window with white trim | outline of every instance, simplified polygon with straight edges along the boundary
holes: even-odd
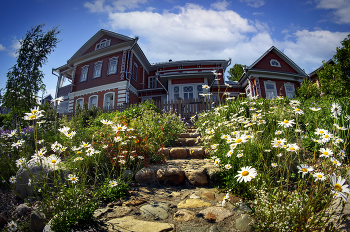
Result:
[[[290,83],[285,83],[284,85],[287,99],[288,98],[294,98],[295,88],[294,84]]]
[[[280,63],[278,63],[280,62],[274,59],[271,59],[270,61],[270,65],[276,67],[281,67]]]
[[[202,85],[197,85],[197,90],[198,96],[197,94],[197,99],[201,99],[203,97],[199,94],[203,94],[203,89]]]
[[[180,96],[180,87],[178,86],[174,86],[173,90],[174,94],[174,99],[177,100]]]
[[[270,99],[278,97],[277,96],[277,94],[276,83],[271,81],[265,81],[264,84],[265,89],[266,99]]]
[[[149,77],[148,80],[149,80],[149,84],[148,85],[150,89],[156,88],[157,87],[156,78],[157,77]]]
[[[108,67],[108,71],[107,75],[116,74],[117,74],[118,58],[120,57],[112,57],[114,58],[110,58],[109,61]]]
[[[251,98],[252,96],[251,91],[251,87],[249,84],[245,89],[246,94],[246,98]]]
[[[107,109],[113,109],[114,107],[114,103],[115,93],[113,92],[109,92],[111,93],[106,93],[104,96],[104,108]]]
[[[80,109],[83,109],[84,99],[82,98],[80,98],[76,100],[76,108],[77,110],[79,106]]]
[[[96,44],[95,49],[96,50],[109,46],[110,46],[110,44],[111,40],[104,39],[99,42],[101,43]]]
[[[98,96],[96,95],[92,95],[94,96],[90,96],[89,99],[88,108],[91,109],[94,105],[97,109],[98,105]]]
[[[81,71],[80,82],[87,81],[87,78],[89,65],[84,65],[86,66],[83,66]]]
[[[101,61],[99,61],[95,63],[94,67],[93,78],[97,78],[101,77],[102,65],[103,62]]]
[[[133,70],[132,77],[136,82],[137,80],[137,74],[138,66],[135,62],[133,65]]]

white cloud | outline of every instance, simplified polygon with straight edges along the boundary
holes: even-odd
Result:
[[[227,10],[227,6],[228,7],[230,3],[225,0],[221,1],[218,1],[214,3],[211,4],[211,8],[218,10]]]
[[[109,12],[114,11],[123,12],[126,10],[132,10],[139,7],[139,4],[143,4],[147,3],[147,0],[111,0],[107,1],[108,3],[109,4],[105,4],[107,0],[96,0],[92,3],[90,2],[86,2],[85,1],[84,6],[90,10],[90,12],[95,13]]]
[[[17,40],[15,36],[13,40],[12,39],[11,50],[7,53],[11,56],[15,58],[17,57],[17,52],[16,54],[17,50],[19,50],[21,47],[20,40]]]
[[[247,5],[252,7],[257,8],[264,5],[265,3],[265,1],[263,0],[240,0],[240,2],[246,2],[247,4]]]
[[[0,46],[0,51],[5,51],[6,49],[1,43]]]
[[[339,24],[345,24],[350,23],[350,1],[348,0],[317,0],[318,4],[317,4],[316,8],[323,9],[334,10],[332,11],[333,19],[334,21]]]
[[[264,12],[254,12],[251,14],[256,15],[264,15]]]
[[[334,32],[323,30],[310,31],[308,30],[297,30],[293,35],[290,40],[280,42],[276,42],[276,46],[281,50],[283,50],[285,54],[308,73],[312,72],[321,65],[323,60],[327,61],[332,58],[336,51],[336,47],[341,46],[340,42],[345,39],[350,32]]]

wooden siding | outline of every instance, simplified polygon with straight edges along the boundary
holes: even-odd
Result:
[[[295,70],[282,59],[281,59],[278,55],[271,51],[270,53],[269,53],[263,58],[255,65],[251,68],[258,69],[260,69],[276,71],[282,72],[297,73],[297,71]],[[270,61],[271,59],[275,59],[276,60],[280,63],[281,67],[275,67],[270,65]]]
[[[96,44],[100,43],[100,41],[104,39],[111,40],[110,46],[116,45],[116,44],[125,42],[127,41],[117,38],[107,35],[102,36],[93,46],[91,46],[83,55],[93,52],[94,51],[95,51]]]

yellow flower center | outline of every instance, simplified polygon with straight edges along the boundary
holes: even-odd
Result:
[[[88,144],[83,144],[83,147],[88,147]]]
[[[333,161],[334,164],[337,164],[337,161]]]
[[[37,110],[33,110],[32,113],[32,114],[36,114],[38,111]]]
[[[237,138],[236,143],[238,143],[242,142],[242,139],[238,139]]]
[[[123,127],[117,127],[116,131],[117,129],[118,131],[123,129],[121,128]]]
[[[318,177],[319,178],[321,178],[319,179],[323,178],[323,176],[319,174]]]
[[[56,163],[56,160],[52,160],[51,163]]]
[[[14,224],[10,224],[11,229],[12,228],[15,228],[15,225]]]
[[[242,176],[246,176],[250,173],[247,171],[243,171],[242,174]]]
[[[77,154],[81,154],[81,151],[77,151]]]
[[[296,111],[300,111],[301,110],[297,108]]]
[[[31,115],[30,118],[31,119],[35,119],[37,117],[35,115]]]
[[[277,141],[279,144],[283,142],[280,141]]]
[[[329,138],[329,135],[325,135],[325,138]]]
[[[324,134],[324,131],[319,131],[320,134]]]
[[[284,120],[283,123],[289,123],[289,121],[288,120]]]
[[[289,149],[294,151],[295,149],[296,148],[292,147]]]
[[[342,189],[340,184],[335,184],[334,187],[337,191],[341,192]]]
[[[307,169],[305,168],[302,169],[303,172],[307,172]]]
[[[322,153],[326,156],[328,156],[329,153],[327,152]]]

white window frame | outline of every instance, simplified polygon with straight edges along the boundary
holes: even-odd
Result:
[[[81,71],[80,82],[82,82],[87,81],[89,65],[86,65],[82,67]]]
[[[137,83],[137,76],[138,66],[136,62],[134,62],[133,65],[132,73],[132,77]],[[136,67],[136,72],[134,72],[134,71]]]
[[[101,76],[103,64],[103,61],[99,61],[94,64],[93,79],[96,78],[100,78]],[[97,67],[101,67],[99,69],[99,71],[100,72],[96,73]]]
[[[82,100],[81,109],[83,109],[84,102],[84,98],[79,98],[77,99],[76,100],[75,109],[77,109],[78,103],[78,101]]]
[[[97,101],[96,102],[96,108],[98,108],[98,95],[93,95],[89,97],[88,104],[88,109],[91,109],[92,105],[91,104],[91,99],[94,97],[96,97]]]
[[[96,43],[95,50],[102,49],[102,48],[110,46],[110,44],[111,40],[103,39],[97,44]]]
[[[246,98],[250,98],[248,99],[252,98],[252,90],[250,85],[249,83],[245,89],[246,97]]]
[[[273,81],[267,80],[269,81],[264,81],[264,85],[265,95],[266,99],[271,99],[278,96],[277,93],[276,83]],[[274,92],[273,92],[275,96],[271,98],[269,98],[269,94],[268,96],[267,91],[266,84],[270,84],[274,85]]]
[[[113,57],[109,59],[107,74],[108,77],[108,75],[117,74],[118,72],[118,63],[119,57]],[[116,61],[116,66],[115,64],[116,68],[115,66],[115,71],[111,71],[111,63],[114,61]]]
[[[148,78],[148,85],[149,89],[153,89],[157,87],[157,81],[155,76],[152,76]]]
[[[291,91],[287,91],[287,86],[293,87],[293,97],[291,97],[292,98],[294,98],[295,92],[295,85],[293,83],[287,82],[288,83],[284,83],[286,97],[288,98],[291,98],[289,97],[287,96],[287,92],[291,93]]]
[[[275,59],[271,59],[270,61],[270,65],[274,67],[281,67],[280,62],[279,61]],[[275,61],[277,64],[274,64]]]
[[[103,109],[107,108],[107,102],[106,98],[107,100],[107,95],[112,95],[113,97],[111,108],[114,109],[115,96],[115,92],[108,92],[104,94],[103,108],[105,108]]]
[[[184,94],[183,87],[188,86],[192,86],[193,88],[193,99],[197,99],[199,93],[200,93],[197,89],[197,85],[208,85],[205,83],[190,83],[188,84],[177,84],[171,85],[171,90],[170,88],[169,95],[172,97],[170,98],[176,100],[174,94],[174,87],[179,87],[179,98],[184,99]],[[206,91],[204,89],[202,93],[206,93]],[[210,91],[207,92],[210,93]]]

